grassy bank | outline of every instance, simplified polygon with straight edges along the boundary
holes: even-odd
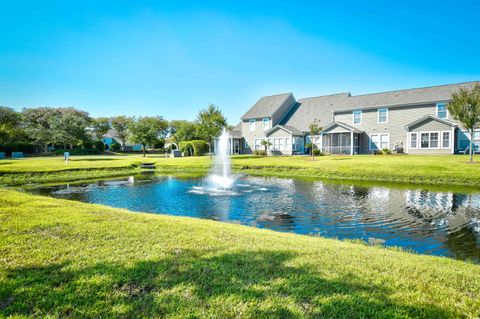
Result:
[[[302,177],[373,182],[401,183],[427,185],[459,186],[480,189],[480,164],[468,164],[466,156],[366,156],[329,156],[317,157],[315,161],[308,157],[270,157],[234,156],[232,160],[233,166],[236,171],[258,176]],[[21,185],[30,183],[59,182],[73,181],[81,179],[104,178],[138,173],[140,162],[156,162],[158,173],[206,173],[211,164],[211,160],[207,157],[185,158],[165,158],[161,156],[153,156],[145,158],[138,156],[81,156],[73,158],[66,166],[62,158],[57,157],[41,158],[32,158],[20,160],[6,160],[0,161],[0,185]]]
[[[232,318],[237,317],[265,318],[314,317],[358,318],[371,317],[385,318],[389,317],[406,318],[474,317],[480,315],[480,266],[444,258],[416,255],[394,250],[367,246],[360,244],[282,233],[202,220],[135,213],[101,206],[41,197],[0,189],[0,316],[107,317],[159,316]]]

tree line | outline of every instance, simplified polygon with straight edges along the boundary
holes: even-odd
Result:
[[[40,107],[36,108],[25,108],[20,113],[9,107],[0,106],[0,145],[4,149],[8,147],[14,151],[23,151],[19,145],[30,145],[38,152],[49,152],[52,148],[73,149],[80,149],[99,148],[103,147],[102,138],[113,129],[116,140],[120,143],[120,149],[125,151],[127,143],[140,144],[145,155],[146,147],[162,149],[167,141],[178,146],[181,141],[204,140],[209,146],[209,152],[215,137],[219,135],[223,127],[227,127],[227,120],[217,105],[210,104],[207,108],[200,110],[195,121],[179,120],[168,121],[160,116],[150,116],[136,117],[126,116],[102,117],[95,118],[90,116],[88,112],[71,107],[65,108]]]

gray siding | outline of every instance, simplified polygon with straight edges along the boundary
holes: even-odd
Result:
[[[436,103],[431,103],[433,104],[389,108],[388,115],[388,123],[378,123],[378,109],[363,110],[362,115],[362,124],[358,125],[353,125],[353,116],[351,111],[339,113],[335,114],[335,120],[349,124],[365,132],[360,138],[360,153],[367,154],[372,152],[369,149],[370,139],[370,135],[374,134],[389,133],[390,143],[389,142],[391,150],[397,144],[402,143],[405,149],[407,143],[407,133],[405,130],[405,125],[427,115],[436,115]]]

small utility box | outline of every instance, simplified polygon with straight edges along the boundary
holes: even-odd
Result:
[[[178,157],[182,157],[182,152],[179,150],[172,150],[171,154],[170,155],[171,158]]]
[[[23,158],[24,156],[23,152],[12,152],[12,158],[16,159],[17,158]]]

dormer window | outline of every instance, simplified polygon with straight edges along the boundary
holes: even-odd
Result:
[[[352,114],[353,119],[352,122],[354,125],[358,125],[362,124],[362,111],[360,110],[356,110],[358,111],[353,111]]]
[[[445,119],[448,117],[448,113],[446,103],[437,103],[436,106],[436,114],[438,118]]]
[[[255,119],[251,119],[250,121],[249,119],[249,130],[251,131],[255,131],[255,121],[256,123]]]
[[[263,118],[263,129],[266,130],[270,129],[270,119],[268,118]]]

